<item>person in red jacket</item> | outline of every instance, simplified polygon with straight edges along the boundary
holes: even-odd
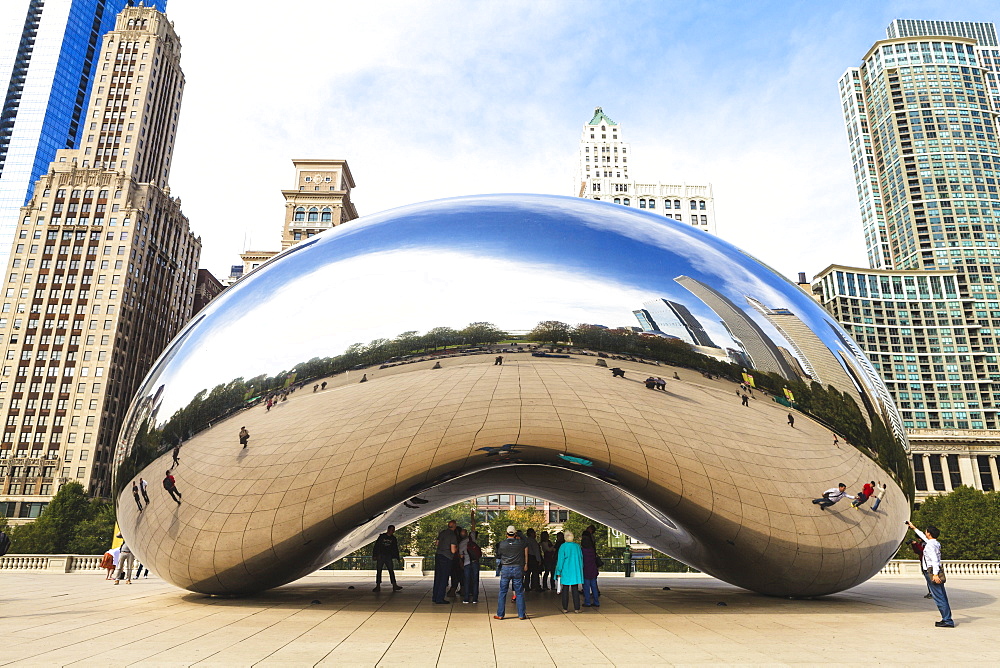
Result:
[[[858,508],[862,505],[867,502],[874,492],[875,480],[865,484],[862,490],[851,504],[853,508]]]

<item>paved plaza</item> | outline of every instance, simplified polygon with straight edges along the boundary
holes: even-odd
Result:
[[[1000,578],[955,577],[947,583],[958,626],[954,629],[935,629],[936,611],[919,577],[880,576],[847,592],[815,600],[789,600],[753,594],[704,576],[601,577],[602,606],[563,615],[553,594],[528,594],[529,620],[493,620],[498,580],[484,576],[479,605],[432,606],[429,578],[401,578],[403,592],[374,594],[370,578],[320,573],[245,600],[213,598],[177,589],[154,577],[114,587],[101,573],[64,574],[1,572],[0,609],[4,639],[0,665],[31,666],[279,666],[534,666],[732,664],[753,665],[828,664],[845,665],[1000,665]]]
[[[742,407],[736,382],[708,379],[691,370],[614,360],[628,375],[617,379],[592,356],[539,359],[523,353],[506,355],[503,366],[495,366],[493,354],[441,359],[442,368],[434,369],[435,360],[334,376],[325,392],[302,388],[268,411],[262,404],[219,422],[185,442],[173,471],[184,502],[178,506],[156,484],[150,487],[151,502],[140,512],[131,502],[118,505],[118,520],[133,549],[170,582],[204,592],[244,592],[248,582],[283,583],[336,556],[318,552],[350,532],[355,538],[340,545],[348,553],[375,538],[357,529],[393,508],[392,523],[405,526],[427,512],[398,506],[416,491],[434,507],[445,507],[490,489],[448,486],[461,480],[458,474],[502,463],[496,447],[512,443],[527,461],[554,461],[568,467],[564,454],[607,468],[618,485],[693,533],[693,543],[709,542],[724,551],[702,570],[759,559],[770,567],[730,574],[772,591],[829,591],[853,584],[878,571],[900,536],[907,506],[901,492],[892,485],[879,513],[852,511],[845,502],[825,513],[809,502],[841,480],[852,490],[885,476],[874,461],[846,443],[834,447],[830,430],[799,412],[794,428],[787,425],[789,410],[759,391]],[[508,491],[544,498],[606,523],[661,550],[682,556],[690,544],[630,501],[578,492],[571,482],[550,477],[534,488],[519,480]],[[666,392],[649,391],[641,380],[653,373],[668,378]],[[154,481],[172,464],[165,453],[144,475]],[[237,436],[244,425],[250,433],[249,447],[241,448]],[[857,545],[882,546],[880,550],[856,550]]]

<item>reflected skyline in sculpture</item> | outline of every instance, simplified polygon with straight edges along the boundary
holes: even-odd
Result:
[[[719,578],[766,593],[805,595],[834,591],[867,579],[893,553],[902,531],[880,516],[877,531],[851,527],[837,542],[846,550],[833,575],[800,555],[828,550],[827,535],[845,528],[816,515],[807,498],[840,479],[886,479],[902,514],[913,489],[904,440],[894,434],[895,407],[884,402],[881,382],[831,318],[798,288],[716,237],[644,213],[594,201],[535,195],[497,196],[434,201],[363,218],[293,247],[219,297],[167,348],[134,402],[115,457],[117,491],[139,475],[152,479],[169,464],[171,448],[183,445],[177,483],[192,505],[154,507],[148,516],[119,505],[122,532],[157,573],[180,586],[211,593],[254,591],[288,581],[364,544],[386,523],[404,524],[433,509],[498,488],[544,497],[583,512]],[[655,397],[631,378],[614,379],[594,361],[614,356],[629,373],[665,375],[669,366],[690,378]],[[512,345],[509,336],[541,338],[541,323],[560,331],[567,358],[536,357]],[[738,413],[732,390],[747,372],[767,395],[750,412]],[[267,411],[261,398],[322,379],[331,386],[322,393],[296,394]],[[674,331],[636,332],[640,304],[653,325],[661,303]],[[243,455],[227,445],[244,422],[250,424],[251,446]],[[790,408],[804,415],[794,433],[771,433]],[[404,502],[418,492],[434,506],[413,510]],[[499,349],[513,350],[503,366],[487,365]],[[832,450],[831,431],[853,445]],[[294,567],[279,564],[289,549],[296,555]],[[751,562],[775,569],[763,576]],[[202,556],[192,547],[213,544]],[[740,540],[742,555],[728,549]],[[802,498],[808,508],[788,504]]]

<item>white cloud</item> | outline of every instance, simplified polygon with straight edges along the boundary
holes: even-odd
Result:
[[[597,104],[621,123],[634,149],[634,177],[669,182],[713,182],[720,235],[790,276],[801,269],[811,275],[831,263],[865,263],[864,249],[835,81],[900,16],[983,20],[990,5],[970,2],[945,18],[931,2],[873,5],[860,2],[777,3],[423,2],[353,3],[304,0],[280,6],[249,2],[236,11],[231,3],[171,0],[168,10],[182,39],[187,85],[171,183],[204,246],[202,264],[223,275],[246,246],[277,249],[284,212],[280,190],[293,184],[292,157],[338,157],[347,158],[358,185],[353,199],[362,215],[409,203],[457,195],[499,192],[571,194],[579,130]]]

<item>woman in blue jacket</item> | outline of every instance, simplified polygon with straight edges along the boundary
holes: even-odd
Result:
[[[562,605],[564,613],[568,612],[569,593],[571,589],[575,613],[580,613],[580,585],[584,583],[583,572],[583,560],[581,546],[574,541],[574,534],[569,531],[565,531],[565,542],[560,547],[554,572],[562,589]]]

